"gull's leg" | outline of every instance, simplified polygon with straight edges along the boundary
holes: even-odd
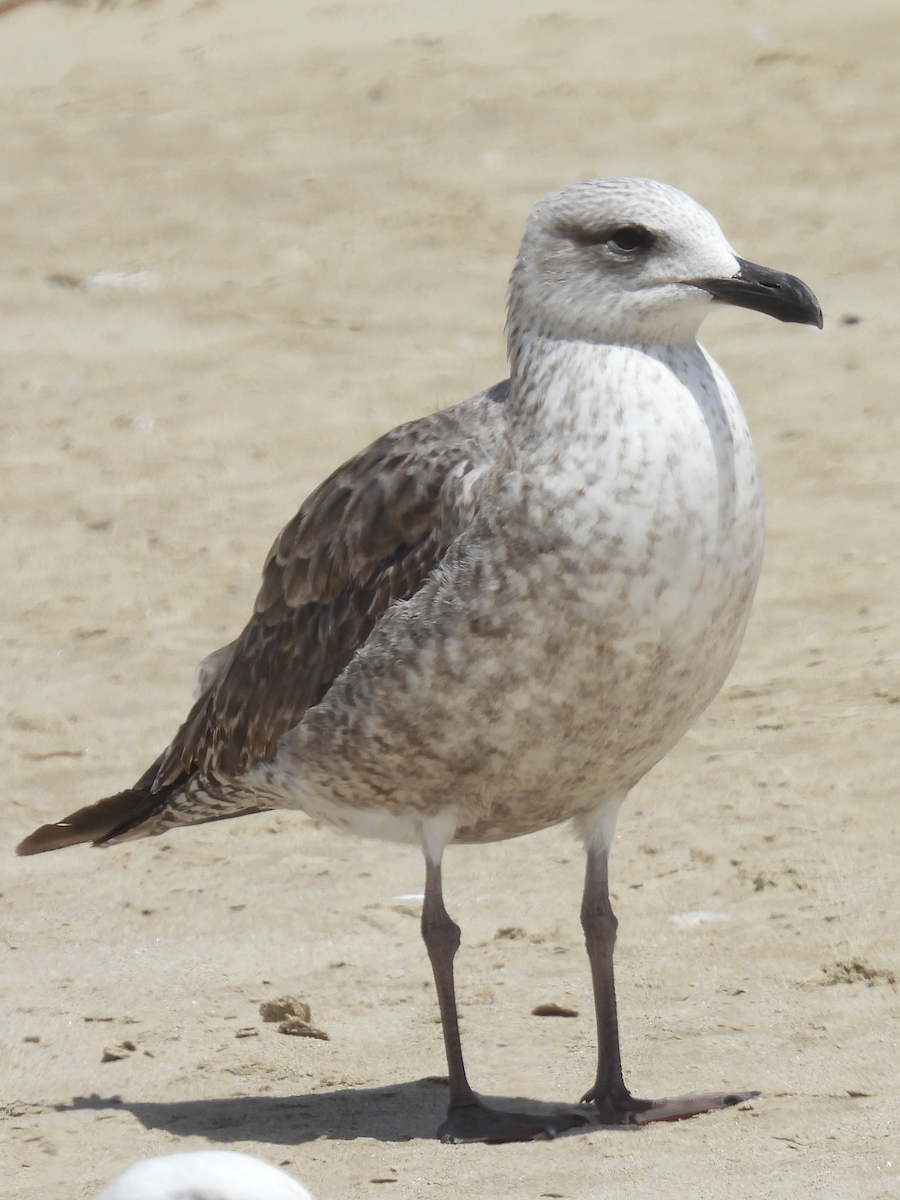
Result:
[[[582,1103],[595,1105],[602,1124],[644,1124],[656,1121],[674,1121],[741,1103],[759,1094],[755,1092],[729,1093],[694,1093],[674,1098],[658,1100],[642,1100],[631,1096],[624,1082],[621,1063],[613,962],[617,920],[611,908],[608,887],[608,855],[618,804],[609,819],[602,821],[587,842],[587,867],[581,917],[591,969],[595,1003],[598,1044],[598,1063],[596,1081],[582,1099]]]
[[[422,919],[422,933],[432,966],[441,1016],[448,1065],[450,1094],[447,1117],[437,1132],[443,1142],[489,1142],[493,1143],[550,1139],[563,1130],[585,1123],[583,1118],[573,1112],[547,1117],[538,1117],[495,1110],[484,1105],[471,1089],[465,1071],[458,1022],[452,962],[460,943],[460,930],[447,913],[443,903],[441,883],[441,864],[426,857],[426,880]]]

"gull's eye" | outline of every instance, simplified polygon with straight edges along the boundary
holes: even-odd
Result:
[[[606,250],[611,257],[622,261],[636,258],[652,249],[658,239],[654,233],[640,225],[627,225],[619,227],[608,227],[599,229],[569,228],[562,230],[576,245],[601,247]]]
[[[610,233],[606,240],[607,244],[613,251],[630,256],[650,249],[654,243],[655,239],[653,234],[645,228],[640,226],[624,226]]]

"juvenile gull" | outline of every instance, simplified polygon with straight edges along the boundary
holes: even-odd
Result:
[[[619,807],[629,791],[674,744],[715,695],[735,660],[762,562],[763,501],[750,434],[732,387],[695,337],[713,303],[724,302],[822,328],[820,306],[802,281],[739,259],[710,214],[678,189],[647,179],[586,180],[553,192],[532,210],[510,284],[508,322],[510,379],[455,407],[400,426],[344,464],[313,492],[270,551],[253,616],[236,641],[209,656],[198,670],[196,702],[172,743],[132,788],[34,832],[18,849],[26,855],[85,841],[106,843],[270,808],[294,808],[357,833],[421,845],[427,865],[421,928],[434,972],[449,1068],[450,1101],[439,1135],[447,1141],[516,1141],[550,1136],[585,1120],[570,1110],[549,1118],[492,1110],[478,1099],[466,1079],[457,1020],[452,964],[461,936],[441,900],[441,859],[446,844],[502,840],[571,820],[588,853],[582,919],[594,987],[598,1033],[598,1076],[583,1100],[604,1124],[674,1120],[734,1104],[756,1093],[698,1094],[657,1101],[636,1099],[625,1086],[620,1059],[613,971],[616,922],[608,895],[607,859]]]

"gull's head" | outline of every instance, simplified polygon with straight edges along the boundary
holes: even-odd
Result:
[[[608,343],[670,343],[692,339],[714,301],[755,309],[784,321],[822,326],[821,312],[812,291],[795,277],[739,259],[710,213],[686,194],[661,182],[638,178],[612,178],[574,183],[550,194],[531,211],[510,285],[508,333],[513,350],[529,332],[555,339]]]

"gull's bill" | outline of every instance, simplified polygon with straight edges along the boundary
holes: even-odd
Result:
[[[737,275],[725,279],[711,278],[689,280],[691,284],[708,292],[715,300],[763,313],[784,322],[813,325],[821,329],[823,325],[823,317],[818,301],[810,288],[797,277],[738,258],[740,269]]]

